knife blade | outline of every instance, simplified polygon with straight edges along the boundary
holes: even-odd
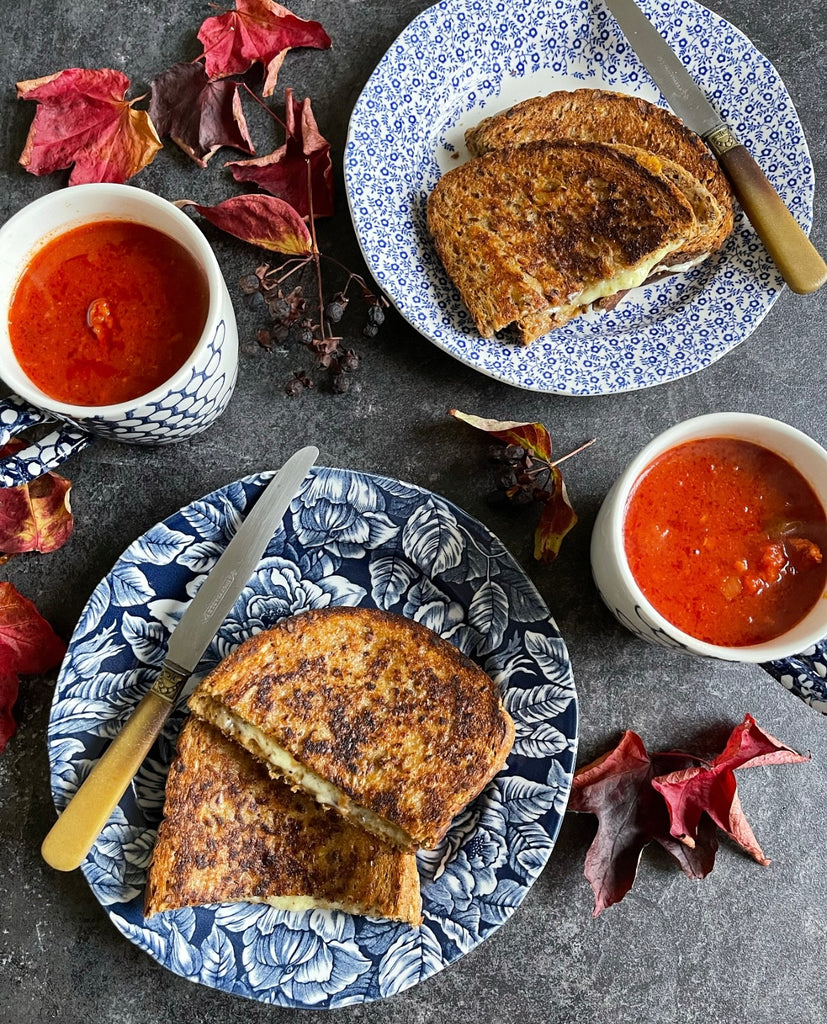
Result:
[[[158,677],[77,791],[44,840],[40,851],[44,860],[56,870],[69,871],[80,866],[127,788],[168,717],[181,690],[252,574],[290,503],[319,453],[317,448],[308,446],[295,453],[269,483],[201,586],[172,633],[166,658]]]
[[[797,294],[815,293],[827,280],[827,266],[752,156],[717,112],[666,41],[633,0],[606,0],[606,5],[614,16],[627,39],[678,117],[704,140],[717,159],[728,179],[739,202],[787,284]]]

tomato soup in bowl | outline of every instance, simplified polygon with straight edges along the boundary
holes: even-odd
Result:
[[[83,224],[59,234],[36,251],[17,282],[8,313],[8,327],[12,350],[21,369],[36,387],[53,400],[79,406],[108,406],[134,400],[164,384],[191,357],[208,317],[209,291],[206,274],[189,250],[170,235],[137,221],[106,219]]]
[[[38,422],[58,421],[59,427],[40,442],[0,461],[0,486],[22,483],[57,465],[97,435],[128,443],[154,445],[186,439],[210,426],[224,410],[233,392],[238,370],[238,335],[232,303],[216,257],[199,226],[170,202],[134,186],[105,183],[73,186],[44,195],[19,211],[0,228],[0,305],[7,315],[0,325],[0,377],[15,394],[0,402],[0,437],[6,437]]]
[[[730,413],[706,415],[677,425],[654,440],[635,458],[611,490],[599,512],[592,539],[592,571],[603,600],[622,623],[648,641],[726,660],[765,662],[788,657],[827,637],[827,452],[808,436],[782,422],[755,415]]]

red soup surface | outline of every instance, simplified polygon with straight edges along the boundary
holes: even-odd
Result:
[[[181,244],[158,230],[129,221],[105,220],[74,228],[43,246],[33,257],[18,282],[9,311],[9,333],[13,351],[23,371],[38,388],[53,399],[76,405],[102,406],[129,401],[147,393],[166,381],[184,364],[196,346],[206,320],[209,302],[207,278],[195,259]]]
[[[624,524],[624,545],[630,569],[642,592],[661,615],[684,632],[700,640],[720,646],[748,646],[771,640],[796,625],[822,596],[827,578],[827,519],[825,511],[809,484],[785,459],[756,444],[724,437],[686,442],[659,456],[637,479],[628,501]]]

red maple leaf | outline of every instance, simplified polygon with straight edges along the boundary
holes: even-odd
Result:
[[[590,764],[576,771],[568,810],[598,815],[598,830],[586,856],[585,873],[595,894],[594,916],[623,898],[632,886],[644,847],[654,840],[663,846],[690,878],[703,878],[712,870],[718,845],[715,830],[719,827],[764,865],[768,864],[743,813],[737,793],[734,769],[750,766],[798,762],[808,760],[759,728],[750,714],[733,730],[724,751],[711,763],[683,752],[671,751],[648,755],[640,736],[627,730],[616,747]]]
[[[319,22],[302,20],[273,0],[236,0],[236,9],[205,20],[198,33],[198,39],[202,43],[207,74],[212,79],[245,73],[254,63],[261,62],[267,71],[262,95],[269,96],[273,92],[281,65],[288,50],[297,47],[329,48],[332,42]]]
[[[0,753],[16,730],[12,710],[18,694],[20,675],[37,675],[47,672],[61,661],[66,649],[65,645],[39,613],[33,603],[22,596],[10,582],[0,582]]]
[[[452,409],[449,414],[465,423],[494,437],[508,445],[516,445],[525,449],[545,461],[550,461],[552,457],[552,444],[550,435],[546,427],[540,422],[501,421],[483,418]]]
[[[309,254],[312,250],[312,240],[307,226],[296,210],[279,198],[266,195],[253,194],[234,197],[212,206],[202,206],[191,200],[178,200],[175,205],[182,207],[192,206],[196,211],[220,229],[254,245],[285,255],[298,256]]]
[[[669,811],[672,835],[690,848],[696,844],[699,826],[705,814],[759,863],[766,865],[770,863],[763,853],[743,812],[738,794],[734,769],[773,764],[805,762],[810,758],[796,752],[758,727],[753,717],[747,713],[743,722],[732,731],[724,751],[709,764],[694,765],[653,779],[652,785],[663,796]]]
[[[243,112],[237,82],[226,79],[213,81],[208,78],[203,64],[180,62],[155,77],[151,83],[150,115],[160,137],[168,136],[201,167],[205,167],[209,160],[220,147],[229,146],[251,154],[255,152]]]
[[[249,160],[234,161],[226,163],[236,180],[254,182],[266,191],[286,201],[304,217],[320,217],[332,216],[334,211],[334,197],[333,174],[329,143],[320,133],[312,111],[310,98],[306,98],[300,103],[293,97],[293,89],[285,90],[285,118],[286,142],[271,154]]]
[[[19,162],[32,173],[42,176],[74,165],[69,180],[70,185],[94,182],[124,182],[150,163],[162,145],[147,112],[135,109],[124,97],[131,82],[121,72],[110,69],[89,70],[76,68],[17,84],[18,98],[37,101],[38,107]]]
[[[661,845],[677,862],[686,875],[696,879],[703,878],[712,870],[717,844],[713,826],[700,830],[695,848],[685,847],[670,835],[668,811],[662,799],[651,787],[652,776],[667,765],[669,755],[654,755],[654,764],[638,734],[627,729],[616,748],[575,772],[568,811],[592,813],[598,817],[598,829],[587,854],[584,872],[595,895],[594,916],[621,900],[632,887],[644,848],[654,841]],[[678,756],[678,764],[692,764],[691,758]]]
[[[15,554],[31,551],[46,553],[57,549],[67,542],[73,531],[73,518],[68,494],[72,486],[70,480],[53,473],[46,473],[26,485],[0,488],[0,553]],[[0,450],[0,457],[25,447],[24,442],[14,439]]]
[[[9,666],[5,657],[0,652],[0,754],[4,750],[8,742],[17,730],[17,724],[13,715],[13,708],[19,692],[19,677]]]
[[[552,464],[550,468],[552,484],[549,499],[545,501],[535,533],[533,557],[542,564],[553,561],[559,553],[564,537],[577,523],[577,516],[570,502],[563,477],[557,465]]]

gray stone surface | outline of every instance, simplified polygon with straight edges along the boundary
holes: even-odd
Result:
[[[655,433],[688,416],[714,410],[748,410],[780,417],[827,443],[825,404],[825,292],[805,299],[785,292],[749,341],[700,374],[644,392],[584,400],[526,393],[477,375],[428,344],[393,313],[376,341],[352,340],[363,356],[359,393],[338,397],[316,391],[290,402],[280,391],[293,357],[245,354],[235,399],[219,424],[196,440],[152,452],[103,443],[69,462],[77,527],[71,543],[53,555],[20,557],[0,569],[68,637],[92,588],[135,536],[191,499],[244,474],[278,465],[300,442],[318,443],[323,463],[389,474],[429,487],[465,507],[498,534],[534,577],[568,641],[582,707],[581,763],[599,754],[630,726],[653,748],[718,749],[730,728],[749,710],[766,729],[812,756],[812,763],[742,773],[742,802],[772,865],[762,869],[724,841],[711,876],[692,884],[659,851],[646,850],[636,885],[624,902],[592,921],[592,895],[581,871],[594,823],[569,816],[547,868],[517,914],[492,938],[442,974],[390,1002],[337,1011],[339,1020],[412,1024],[440,1019],[516,1022],[766,1024],[815,1024],[825,1017],[824,952],[827,929],[827,723],[756,668],[697,662],[646,647],[616,627],[599,602],[588,571],[588,533],[600,501],[627,460]],[[312,1019],[310,1013],[276,1010],[189,984],[163,969],[116,932],[79,873],[60,876],[40,861],[39,846],[53,819],[44,741],[54,679],[26,681],[17,708],[20,730],[0,759],[0,1022],[111,1024]],[[195,30],[207,12],[203,0],[113,0],[109,3],[15,0],[3,6],[0,57],[0,220],[66,179],[30,177],[16,163],[34,110],[15,100],[14,83],[76,65],[123,68],[138,91],[175,60],[198,56]],[[295,12],[323,20],[335,42],[332,52],[289,55],[281,82],[312,98],[320,125],[333,144],[339,194],[336,218],[322,229],[322,245],[354,267],[360,266],[338,171],[350,109],[372,68],[407,21],[427,5],[419,1],[344,0],[334,5],[302,0]],[[552,569],[532,563],[530,522],[496,513],[488,506],[483,446],[445,414],[451,406],[499,418],[543,420],[561,453],[596,435],[598,444],[566,466],[569,491],[582,519]],[[779,69],[808,135],[818,183],[827,177],[825,85],[827,5],[716,0],[709,4],[746,33]],[[235,191],[219,157],[202,173],[171,145],[134,183],[168,197],[216,202]],[[256,261],[250,250],[214,232],[210,236],[231,286]],[[827,252],[827,206],[823,186],[816,195],[814,242]],[[238,301],[240,334],[251,342],[257,323]]]

